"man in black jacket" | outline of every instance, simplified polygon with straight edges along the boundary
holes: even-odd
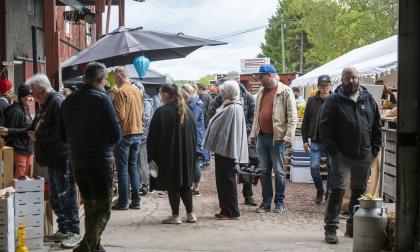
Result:
[[[250,134],[252,127],[254,116],[255,102],[254,98],[246,89],[244,85],[240,83],[240,77],[239,73],[235,71],[228,72],[225,77],[225,80],[234,80],[239,83],[240,91],[240,96],[243,106],[246,124],[246,130],[248,135]],[[242,193],[245,199],[245,204],[247,205],[256,206],[257,204],[253,196],[252,185],[251,181],[244,179],[243,182],[243,188]],[[221,106],[223,102],[221,92],[216,97],[213,103],[209,109],[209,116],[210,118],[215,114],[217,109]]]
[[[331,166],[329,163],[329,156],[327,159],[328,175],[327,188],[326,192],[324,189],[322,179],[320,172],[320,160],[322,156],[327,153],[321,141],[319,126],[319,116],[321,111],[321,107],[324,102],[331,94],[331,83],[329,75],[321,75],[318,79],[318,90],[315,96],[308,98],[302,123],[301,129],[304,151],[310,151],[310,167],[311,173],[317,192],[315,200],[317,204],[321,204],[325,192],[325,200],[327,201],[331,189],[332,175]],[[309,139],[311,140],[309,145]]]
[[[73,174],[73,170],[68,157],[68,149],[67,145],[61,142],[59,138],[58,128],[60,116],[60,109],[63,99],[62,95],[54,91],[47,76],[43,74],[37,74],[27,80],[26,84],[32,88],[32,94],[34,98],[40,105],[28,135],[35,144],[35,160],[41,166],[48,167],[49,183],[49,202],[57,218],[58,227],[58,231],[50,238],[55,241],[62,241],[62,245],[67,248],[75,247],[80,241],[79,214],[79,207],[77,203]]]
[[[339,215],[347,179],[350,173],[351,196],[349,206],[349,214],[345,236],[353,237],[353,206],[358,204],[358,199],[365,191],[370,171],[372,159],[378,154],[382,143],[380,117],[378,107],[371,94],[363,87],[359,86],[359,79],[357,69],[350,67],[342,70],[342,83],[331,97],[326,100],[321,111],[320,126],[321,136],[322,142],[325,146],[328,152],[332,157],[333,179],[333,188],[328,201],[324,219],[325,239],[326,243],[337,243],[338,239],[336,233],[337,226],[339,223]]]
[[[107,73],[104,65],[96,62],[88,63],[85,74],[85,83],[78,91],[71,95],[63,102],[60,123],[60,136],[62,140],[68,142],[71,160],[74,167],[76,181],[80,189],[81,194],[84,201],[86,218],[85,223],[85,234],[79,246],[74,251],[103,251],[100,241],[101,235],[110,217],[112,200],[112,165],[114,162],[113,147],[121,138],[121,132],[114,109],[111,102],[104,92],[104,88],[107,78]]]

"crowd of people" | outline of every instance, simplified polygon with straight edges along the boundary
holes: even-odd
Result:
[[[200,196],[201,171],[209,168],[212,154],[214,153],[216,182],[220,211],[214,215],[218,220],[235,220],[241,216],[238,204],[237,175],[241,165],[250,163],[252,150],[256,148],[258,166],[261,170],[262,201],[255,211],[259,213],[271,211],[278,213],[286,212],[285,199],[286,174],[283,157],[287,146],[293,142],[297,123],[297,106],[306,103],[298,92],[280,82],[274,66],[267,64],[261,65],[254,77],[262,85],[255,97],[240,83],[239,72],[229,72],[220,85],[186,84],[180,87],[174,84],[165,84],[159,87],[159,97],[150,97],[140,83],[131,83],[128,72],[122,65],[112,70],[116,88],[109,88],[107,68],[102,63],[92,62],[85,68],[84,83],[76,90],[66,90],[66,97],[55,91],[46,75],[36,74],[18,87],[17,101],[10,105],[10,98],[5,95],[12,87],[10,81],[0,80],[0,133],[14,149],[15,177],[32,176],[34,162],[48,170],[49,190],[49,201],[57,218],[58,231],[48,238],[76,251],[105,251],[99,240],[113,210],[141,209],[141,196],[155,190],[167,192],[172,213],[162,224],[182,224],[179,210],[181,200],[186,208],[186,222],[193,223],[198,221],[193,206],[193,196]],[[325,196],[327,203],[325,214],[325,242],[338,243],[336,231],[339,221],[338,216],[346,182],[350,174],[351,195],[346,235],[352,236],[353,207],[366,188],[371,162],[381,148],[380,119],[377,105],[366,89],[359,85],[357,70],[350,67],[343,70],[341,84],[331,93],[331,81],[328,75],[319,76],[317,94],[307,100],[301,131],[305,150],[310,152],[311,173],[316,190],[315,203],[320,204]],[[85,208],[85,235],[80,237],[79,215],[76,197],[75,182],[79,188]],[[253,196],[252,181],[242,178],[245,205],[258,206]],[[328,182],[325,190],[320,173],[320,158],[324,153],[328,156]],[[118,185],[118,199],[112,203],[114,164],[116,169]],[[29,112],[34,99],[39,105],[35,118]]]

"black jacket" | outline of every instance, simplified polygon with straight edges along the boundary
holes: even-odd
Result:
[[[210,120],[209,114],[207,112],[211,103],[212,99],[213,99],[211,95],[207,93],[208,94],[203,94],[199,96],[200,99],[203,103],[204,113],[204,117],[205,127],[207,128],[209,120]]]
[[[147,140],[147,145],[148,161],[155,161],[159,168],[157,179],[151,176],[150,187],[157,190],[178,190],[182,187],[188,187],[192,186],[193,180],[193,174],[196,157],[196,147],[197,143],[196,128],[193,115],[191,111],[187,109],[188,114],[185,118],[184,124],[180,125],[176,106],[174,102],[170,102],[158,108],[154,114],[150,126],[149,134]]]
[[[245,116],[247,134],[251,133],[254,116],[255,102],[255,101],[254,97],[248,92],[243,84],[239,83],[240,87],[241,96],[243,103],[244,114]],[[223,102],[221,94],[218,94],[211,105],[210,104],[209,113],[209,118],[213,117],[215,114],[217,109],[221,106]]]
[[[55,92],[49,94],[45,102],[38,110],[35,118],[30,129],[35,131],[36,138],[35,147],[35,158],[39,165],[44,166],[48,166],[62,164],[63,160],[68,159],[68,150],[67,145],[61,142],[59,138],[59,131],[60,109],[64,97],[60,94]]]
[[[4,114],[4,127],[8,128],[8,136],[4,139],[6,139],[6,144],[14,148],[14,151],[22,154],[29,155],[33,154],[34,144],[30,139],[27,133],[28,129],[30,128],[32,123],[32,119],[25,109],[21,104],[16,102],[5,109]]]
[[[4,126],[4,112],[7,107],[11,105],[10,104],[8,100],[5,96],[1,96],[0,99],[0,126]]]
[[[304,143],[308,143],[310,138],[313,141],[320,143],[322,139],[318,139],[320,134],[318,133],[319,127],[319,120],[321,108],[323,101],[321,100],[319,90],[316,95],[308,98],[306,105],[303,119],[301,129],[302,139]]]
[[[73,166],[75,170],[90,169],[112,165],[114,161],[113,150],[113,145],[120,141],[122,133],[114,109],[110,100],[97,86],[84,84],[79,90],[67,97],[62,104],[60,124],[60,137],[62,141],[69,144],[70,157]]]
[[[363,87],[359,86],[360,95],[356,103],[349,97],[343,94],[342,90],[342,86],[339,86],[333,95],[326,100],[321,110],[320,127],[322,142],[331,156],[333,156],[337,153],[340,152],[349,157],[356,159],[362,159],[368,156],[371,152],[376,155],[382,143],[380,116],[377,104],[369,92]]]

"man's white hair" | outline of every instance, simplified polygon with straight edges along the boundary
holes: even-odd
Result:
[[[229,81],[225,81],[221,87],[222,89],[222,96],[223,100],[239,100],[240,96],[240,93],[239,84],[237,81],[233,80],[227,80]]]
[[[44,91],[48,93],[54,92],[54,91],[48,78],[45,74],[36,74],[30,78],[24,83],[32,88],[36,87],[35,88],[39,91]]]
[[[123,66],[117,66],[117,67],[113,69],[115,70],[113,70],[115,74],[119,74],[125,78],[129,78],[130,76],[130,75],[127,69]]]

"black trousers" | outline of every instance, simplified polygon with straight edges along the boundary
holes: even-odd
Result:
[[[182,187],[184,188],[180,188],[177,190],[168,190],[168,196],[172,212],[172,215],[179,215],[179,211],[180,199],[182,199],[184,205],[187,213],[192,213],[193,209],[192,196],[192,192],[190,187]]]
[[[75,169],[75,179],[80,191],[84,203],[85,213],[85,234],[79,246],[73,250],[77,252],[94,251],[99,247],[101,235],[105,228],[110,218],[112,201],[112,166],[105,166],[103,167],[96,167],[91,169],[79,170]]]
[[[243,188],[242,193],[244,198],[249,198],[253,196],[252,185],[251,181],[245,180],[243,182]]]
[[[215,163],[216,181],[219,203],[221,209],[221,213],[230,217],[239,217],[240,215],[238,205],[237,186],[236,181],[235,164],[233,159],[232,159],[215,154]]]

